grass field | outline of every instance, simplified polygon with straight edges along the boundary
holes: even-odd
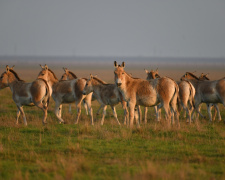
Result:
[[[104,125],[101,127],[99,122],[100,118],[95,116],[95,125],[91,127],[89,118],[85,114],[83,109],[79,125],[73,125],[76,113],[74,105],[72,114],[68,113],[68,105],[64,105],[62,117],[68,122],[63,125],[58,124],[53,111],[55,101],[51,100],[46,126],[42,126],[42,112],[35,107],[25,107],[28,124],[25,128],[21,117],[19,126],[15,125],[16,113],[16,105],[13,103],[9,89],[0,90],[0,179],[224,179],[225,177],[225,126],[223,122],[216,122],[210,125],[207,119],[200,119],[199,124],[187,125],[181,113],[181,128],[174,127],[168,128],[164,125],[164,122],[156,123],[152,107],[149,112],[147,125],[142,124],[140,129],[135,128],[132,130],[123,125],[119,127],[113,117],[109,108]],[[123,117],[122,107],[118,104],[117,109],[119,120],[122,121]],[[97,102],[93,102],[94,115],[99,106]],[[221,114],[224,119],[224,109],[221,108]],[[205,106],[202,113],[206,114]]]
[[[170,129],[165,125],[165,120],[159,123],[155,123],[155,116],[153,108],[149,108],[147,125],[142,124],[140,129],[135,128],[131,130],[123,125],[119,127],[114,119],[110,108],[108,108],[104,125],[100,127],[100,122],[101,116],[95,116],[99,105],[96,101],[92,103],[94,113],[95,125],[91,127],[89,117],[85,114],[83,106],[80,121],[78,125],[74,125],[76,113],[74,104],[72,115],[68,111],[68,105],[63,106],[62,116],[66,123],[62,125],[58,123],[53,111],[54,107],[54,102],[51,98],[46,127],[42,125],[42,111],[35,107],[24,107],[28,124],[27,128],[23,125],[23,121],[21,116],[19,125],[15,125],[16,119],[16,106],[12,99],[12,94],[8,88],[0,91],[0,179],[225,179],[225,123],[216,121],[212,124],[208,124],[208,119],[200,119],[198,124],[187,125],[182,111],[180,118],[181,127],[172,126]],[[91,73],[93,74],[98,73],[99,77],[109,82],[113,81],[112,77],[113,67],[101,71],[98,69],[74,71],[80,77],[87,77]],[[18,69],[18,73],[21,78],[29,81],[35,78],[39,71],[38,67],[30,68],[26,72],[22,65]],[[141,73],[143,77],[145,76],[144,67],[134,71],[128,68],[129,72],[134,72],[133,75],[139,77]],[[120,104],[117,108],[118,117],[121,123],[123,118],[123,111]],[[59,78],[63,72],[62,67],[53,67],[52,70],[56,73]],[[222,119],[225,119],[225,113],[224,108],[220,105]],[[205,106],[203,104],[202,108],[203,114],[207,115]],[[169,71],[177,78],[176,72]],[[221,78],[224,74],[215,74]],[[180,71],[179,76],[184,73]]]

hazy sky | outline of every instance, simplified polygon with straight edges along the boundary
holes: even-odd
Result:
[[[225,57],[225,0],[135,0],[49,0],[0,0],[0,56],[7,55],[22,55],[59,56],[158,56],[183,57]]]

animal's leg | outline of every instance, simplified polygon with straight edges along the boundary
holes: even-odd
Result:
[[[105,124],[104,123],[104,119],[106,114],[107,105],[103,105],[103,109],[102,116],[101,125]]]
[[[195,102],[195,107],[193,111],[192,112],[192,118],[195,111],[196,112],[196,116],[195,120],[197,123],[199,116],[198,117],[199,114],[199,109],[200,111],[199,107],[200,103],[199,102]]]
[[[129,116],[127,108],[127,103],[124,101],[122,101],[121,105],[122,103],[122,107],[124,111],[124,125],[128,124],[129,122],[128,123],[129,119]]]
[[[76,104],[77,110],[77,114],[75,124],[78,124],[81,113],[81,100],[80,102]]]
[[[102,108],[102,106],[100,106],[96,114],[99,115]]]
[[[146,125],[147,123],[147,117],[148,107],[144,107],[144,121]]]
[[[182,101],[181,104],[183,108],[183,110],[185,110],[184,114],[188,116],[185,117],[187,117],[186,121],[188,124],[188,121],[190,125],[191,123],[191,113],[188,107],[188,102],[186,101]],[[186,112],[186,113],[185,114],[185,112]]]
[[[134,117],[136,121],[136,124],[138,128],[140,127],[140,123],[138,122],[140,122],[139,118],[140,116],[140,112],[139,114],[140,110],[140,106],[136,106],[135,109],[134,113]]]
[[[213,104],[214,106],[215,112],[215,116],[216,118],[216,112],[217,110],[218,121],[221,121],[221,117],[220,112],[218,105],[219,104]],[[213,119],[215,120],[215,118]]]
[[[157,121],[159,122],[161,119],[161,108],[157,109],[159,108],[156,106],[154,106],[154,108],[156,116],[157,116],[158,113],[158,116]]]
[[[197,111],[198,113],[196,115],[198,120],[199,116],[199,114],[202,118],[206,118],[206,116],[205,116],[200,112],[201,110],[201,105],[200,103],[198,110]]]
[[[165,111],[166,120],[169,126],[170,126],[171,122],[171,117],[170,108],[169,104],[165,103],[164,103],[163,107]]]
[[[60,124],[63,123],[64,123],[64,121],[61,117],[61,113],[60,106],[63,106],[58,103],[55,103],[55,114]]]
[[[208,104],[207,105],[207,110],[209,117],[209,121],[212,122],[212,118],[211,109],[212,104],[210,103]]]
[[[138,114],[139,118],[137,119],[139,119],[139,123],[142,123],[142,111],[140,106],[137,106]]]
[[[44,103],[40,102],[34,102],[34,103],[38,108],[42,109],[43,113],[44,113],[42,123],[45,124],[46,124],[47,112],[48,108],[49,107],[42,104]]]
[[[59,107],[59,116],[61,119],[62,111],[62,103]]]
[[[88,115],[88,109],[87,104],[85,100],[83,100],[83,105],[85,109],[86,115]]]
[[[18,126],[18,122],[20,115],[20,111],[18,107],[17,114],[16,123]]]
[[[133,128],[134,115],[135,105],[134,105],[130,103],[129,104],[129,111],[130,115],[129,118],[130,124],[130,128]]]
[[[179,118],[179,113],[177,109],[176,102],[177,104],[177,100],[175,101],[174,99],[171,103],[171,108],[173,116],[173,120],[174,118],[175,117],[177,125],[179,126],[177,127],[180,127]]]
[[[72,109],[71,111],[72,107],[71,109],[72,105],[70,103],[69,106],[69,113],[72,113]]]
[[[17,105],[17,107],[20,112],[22,114],[23,117],[24,123],[25,126],[27,126],[27,121],[26,121],[26,117],[22,106],[19,106]],[[18,118],[16,123],[18,124]],[[17,114],[19,113],[17,112]],[[19,117],[18,117],[19,118]]]
[[[161,112],[161,108],[163,107],[163,104],[161,103],[157,105],[156,118],[157,122],[160,122],[160,120],[161,114],[160,116]],[[160,113],[160,114],[159,115],[159,113]]]
[[[115,106],[111,106],[113,113],[114,116],[118,124],[120,125],[120,123],[117,117],[117,115],[116,111]]]
[[[93,125],[94,125],[93,116],[93,111],[91,105],[91,99],[88,99],[86,102],[87,107],[89,112],[91,123]]]

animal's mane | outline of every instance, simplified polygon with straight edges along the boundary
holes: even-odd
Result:
[[[200,79],[192,73],[190,72],[185,72],[194,78],[198,80]]]
[[[56,80],[58,80],[58,79],[55,74],[51,69],[48,69],[48,71],[50,71],[53,75]]]
[[[69,75],[70,73],[73,77],[73,78],[77,79],[77,77],[73,72],[69,71]]]
[[[131,77],[133,76],[124,71],[126,74],[128,76],[133,79],[141,79],[139,78]]]
[[[24,80],[20,79],[20,78],[16,72],[14,70],[10,69],[9,71],[14,74],[14,75],[17,79],[19,81],[26,82]]]
[[[104,85],[109,84],[100,79],[96,77],[93,77],[93,79],[94,79],[98,82],[102,84],[106,84]]]

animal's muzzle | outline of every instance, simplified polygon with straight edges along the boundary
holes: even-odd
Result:
[[[82,92],[83,95],[86,95],[86,92]]]
[[[117,83],[117,85],[118,87],[122,85],[122,83]]]

